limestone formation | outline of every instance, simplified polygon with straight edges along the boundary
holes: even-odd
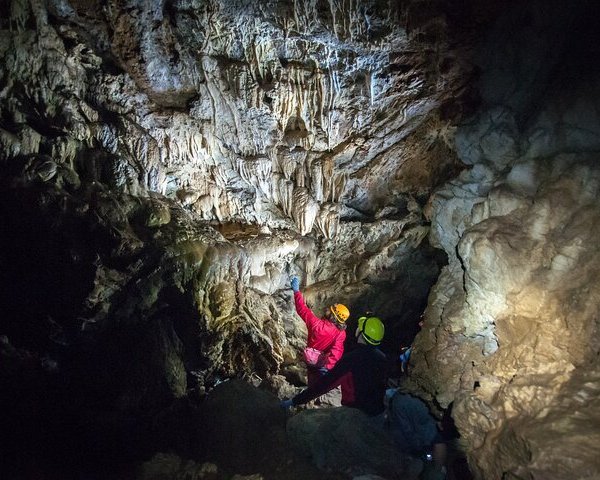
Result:
[[[115,476],[161,452],[142,476],[268,476],[221,456],[215,470],[190,446],[193,435],[216,428],[213,418],[198,416],[219,386],[236,378],[287,397],[305,384],[305,372],[299,358],[307,332],[294,311],[289,276],[300,276],[307,301],[317,313],[334,301],[349,305],[354,319],[368,309],[386,320],[385,350],[395,357],[402,342],[411,341],[419,315],[426,306],[426,322],[414,345],[409,386],[440,410],[451,406],[475,478],[588,479],[600,474],[597,451],[599,424],[598,254],[597,249],[600,176],[596,157],[600,145],[597,12],[594,2],[379,0],[358,1],[192,0],[155,1],[5,0],[0,3],[0,201],[0,402],[10,464],[0,470],[10,478],[39,477],[88,476],[99,465],[114,467]],[[285,472],[300,478],[321,478],[306,465],[293,465]]]
[[[557,5],[542,14],[540,3],[510,11],[490,33],[481,50],[503,52],[493,58],[485,56],[486,70],[480,87],[484,101],[483,109],[457,132],[457,148],[463,162],[474,166],[438,191],[430,202],[433,242],[446,250],[449,260],[430,296],[425,325],[413,351],[414,378],[443,408],[454,402],[454,417],[470,451],[470,464],[480,478],[530,478],[534,479],[595,478],[600,471],[600,464],[593,446],[598,440],[600,406],[597,401],[599,344],[597,310],[600,294],[596,280],[599,266],[597,249],[600,173],[597,168],[598,116],[589,114],[596,106],[597,77],[584,67],[585,45],[566,41],[558,22],[581,22],[581,11],[568,11]],[[536,19],[516,36],[510,36],[505,27],[529,16]],[[519,67],[509,71],[504,68],[511,57]],[[549,86],[542,93],[536,89],[537,82]],[[545,58],[543,66],[525,61]],[[511,42],[515,48],[499,47]],[[567,77],[572,83],[564,89]],[[567,56],[558,58],[556,50]]]

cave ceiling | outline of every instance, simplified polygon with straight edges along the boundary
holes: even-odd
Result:
[[[0,0],[0,250],[0,372],[2,403],[14,414],[5,431],[22,424],[26,433],[59,412],[74,425],[92,425],[104,434],[115,416],[145,414],[155,427],[166,423],[187,398],[201,398],[222,380],[237,377],[285,396],[303,384],[305,372],[298,366],[307,331],[293,309],[288,277],[299,275],[307,301],[317,312],[334,301],[349,305],[353,319],[370,309],[386,320],[385,350],[392,354],[415,337],[419,315],[425,311],[423,328],[415,338],[408,385],[440,412],[451,407],[470,465],[476,478],[536,479],[597,478],[600,411],[598,244],[600,117],[598,9],[594,2],[427,0],[373,1],[97,0]]]

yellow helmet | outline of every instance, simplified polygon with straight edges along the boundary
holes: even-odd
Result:
[[[360,317],[358,321],[358,326],[359,330],[365,341],[372,345],[379,345],[384,336],[385,330],[383,322],[379,318],[375,317]]]
[[[335,304],[330,307],[330,310],[337,322],[344,324],[350,315],[350,311],[345,305],[341,304]]]

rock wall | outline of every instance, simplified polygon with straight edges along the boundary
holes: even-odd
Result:
[[[51,438],[69,438],[37,462],[52,462],[65,444],[71,452],[95,451],[106,459],[138,457],[156,447],[148,438],[160,438],[172,416],[171,408],[233,376],[283,389],[302,382],[297,353],[304,342],[303,325],[293,312],[288,275],[300,274],[309,303],[318,310],[332,301],[344,301],[356,312],[372,309],[388,321],[389,351],[418,313],[443,261],[423,240],[445,251],[448,262],[429,298],[425,325],[414,346],[413,383],[442,408],[451,404],[476,474],[481,478],[592,478],[597,472],[599,366],[597,256],[600,121],[598,117],[597,13],[592,2],[533,2],[508,8],[505,2],[372,1],[368,2],[118,1],[4,0],[0,22],[0,209],[3,231],[0,241],[0,384],[3,432],[11,432],[9,457],[34,450]],[[477,51],[478,84],[474,84],[471,54],[481,24],[506,9]],[[456,130],[456,123],[472,110],[472,87],[478,87],[481,108]],[[146,423],[131,430],[141,446],[135,450],[126,427],[143,416]]]
[[[267,225],[271,228],[296,228],[304,235],[314,230],[328,239],[335,235],[340,215],[371,218],[384,207],[399,207],[388,200],[389,192],[423,194],[435,181],[426,167],[416,182],[400,170],[382,184],[383,176],[417,156],[402,150],[402,140],[421,124],[432,149],[445,147],[438,134],[450,125],[432,112],[464,87],[464,66],[447,45],[445,25],[438,19],[421,31],[436,36],[437,57],[423,66],[423,60],[434,54],[432,40],[424,41],[400,26],[402,12],[384,4],[305,3],[286,6],[273,2],[165,2],[50,2],[46,12],[44,2],[17,0],[10,2],[10,18],[4,21],[3,50],[6,56],[4,117],[11,127],[3,135],[2,146],[12,157],[46,153],[62,165],[74,167],[86,179],[121,188],[134,195],[151,190],[175,199],[204,219]]]
[[[424,295],[436,276],[440,259],[421,248],[429,228],[421,210],[430,190],[457,167],[450,145],[451,116],[442,117],[438,108],[457,109],[470,66],[458,56],[442,12],[425,2],[433,17],[423,20],[407,5],[399,10],[384,2],[361,5],[332,2],[285,5],[277,2],[98,2],[15,0],[4,3],[9,13],[1,22],[0,50],[4,59],[0,139],[4,169],[5,219],[15,231],[5,240],[7,250],[28,241],[34,230],[19,228],[25,218],[55,240],[35,260],[47,266],[46,282],[73,274],[81,279],[68,314],[59,314],[54,290],[47,294],[47,304],[29,312],[33,325],[48,314],[60,329],[79,330],[144,322],[160,304],[187,303],[183,316],[196,314],[199,319],[183,321],[211,337],[201,348],[212,364],[231,375],[242,356],[257,357],[243,348],[247,335],[258,353],[266,349],[262,367],[250,361],[247,368],[260,374],[277,369],[302,341],[302,329],[284,293],[290,273],[302,275],[305,285],[320,285],[307,295],[318,308],[334,300],[377,309],[406,323],[424,303]],[[21,284],[30,295],[33,275],[22,275],[18,263],[28,261],[23,247],[5,280]],[[7,296],[8,306],[16,312],[28,302]],[[390,300],[400,291],[409,289],[401,308]],[[17,336],[19,328],[7,319],[5,331]],[[376,295],[381,284],[391,284],[386,295]],[[134,297],[123,288],[135,285]]]
[[[318,311],[332,301],[346,302],[356,314],[367,308],[378,312],[397,335],[415,320],[445,259],[426,245],[429,224],[422,211],[431,190],[461,169],[452,147],[453,123],[461,116],[471,71],[466,40],[456,35],[451,16],[436,2],[356,2],[128,1],[2,0],[0,30],[0,217],[4,232],[0,239],[0,354],[0,408],[15,414],[2,419],[2,431],[11,432],[9,457],[51,466],[67,444],[75,467],[92,453],[113,464],[152,451],[152,442],[173,437],[167,427],[171,407],[202,396],[226,376],[290,388],[282,379],[302,385],[299,352],[306,338],[303,324],[293,311],[289,274],[301,275],[309,303]],[[47,443],[53,446],[43,455],[21,453]],[[127,442],[127,427],[135,422],[132,436],[141,442]],[[396,338],[390,334],[390,350],[397,348]]]
[[[413,355],[413,380],[444,408],[453,402],[455,419],[469,452],[469,462],[479,478],[532,479],[598,478],[600,467],[596,446],[599,440],[600,338],[598,311],[600,292],[597,280],[600,258],[598,253],[600,173],[597,154],[600,143],[599,97],[600,78],[597,66],[588,60],[598,56],[597,16],[591,3],[533,2],[510,9],[490,31],[480,50],[482,109],[457,130],[456,143],[460,157],[470,168],[435,193],[429,205],[432,222],[431,240],[447,252],[449,260],[430,296],[424,329],[417,339]]]

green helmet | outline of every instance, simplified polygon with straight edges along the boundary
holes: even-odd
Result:
[[[367,343],[374,345],[379,345],[384,336],[385,330],[383,322],[379,318],[375,317],[360,317],[358,320],[358,326],[360,333]]]

